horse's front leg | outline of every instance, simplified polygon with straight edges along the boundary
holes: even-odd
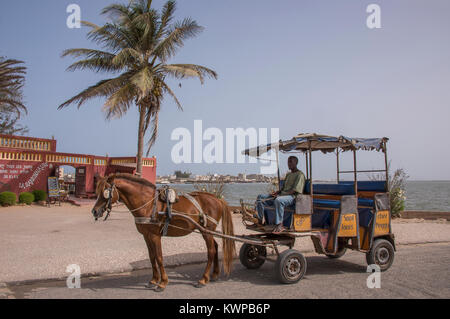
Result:
[[[158,265],[161,277],[160,282],[155,290],[155,291],[159,292],[163,291],[166,287],[168,283],[168,277],[166,272],[164,268],[163,261],[161,242],[161,237],[160,235],[150,234],[150,239],[154,249],[156,261]]]
[[[155,255],[154,248],[151,241],[148,237],[148,235],[144,235],[144,237],[148,249],[149,257],[152,267],[152,278],[150,282],[145,287],[150,288],[158,284],[160,280],[160,276],[157,265]]]

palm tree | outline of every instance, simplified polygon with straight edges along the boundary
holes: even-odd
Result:
[[[24,74],[26,74],[26,67],[22,66],[24,62],[12,59],[7,59],[0,57],[0,112],[4,112],[8,113],[15,112],[18,119],[22,113],[27,114],[27,110],[22,101],[22,89],[25,79]]]
[[[199,34],[203,28],[190,18],[177,22],[173,22],[176,5],[175,1],[169,1],[163,6],[161,13],[151,8],[152,0],[131,0],[129,5],[113,4],[103,9],[102,14],[109,14],[112,22],[99,26],[89,22],[82,22],[91,29],[87,37],[99,45],[103,46],[103,50],[85,49],[70,49],[63,52],[62,56],[72,56],[81,59],[68,67],[69,71],[88,69],[97,72],[114,72],[116,76],[99,82],[83,91],[60,105],[59,110],[73,103],[77,104],[78,108],[90,99],[98,97],[105,97],[106,101],[103,107],[107,119],[120,118],[134,105],[138,108],[139,116],[137,164],[137,173],[142,174],[142,162],[145,134],[151,126],[152,132],[148,143],[147,156],[156,139],[158,132],[158,118],[164,96],[168,94],[173,98],[178,107],[182,111],[182,106],[172,90],[166,82],[167,78],[181,79],[186,78],[198,78],[203,85],[205,77],[217,78],[216,72],[205,67],[193,64],[167,64],[168,60],[184,45],[184,41]]]

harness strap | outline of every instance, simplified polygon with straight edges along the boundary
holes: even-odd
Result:
[[[156,189],[154,197],[154,201],[153,210],[151,215],[151,219],[153,222],[157,222],[158,220],[157,214],[158,216],[157,208],[157,204],[159,196],[159,191],[157,190]]]
[[[161,231],[162,235],[165,236],[167,235],[169,225],[172,219],[172,204],[169,199],[169,188],[165,188],[166,202],[167,207],[166,212],[166,219],[164,225],[164,226]]]
[[[195,207],[198,210],[200,222],[205,228],[207,224],[207,221],[205,217],[205,215],[200,205],[196,199],[192,196],[189,194],[184,194],[183,196],[191,202]]]

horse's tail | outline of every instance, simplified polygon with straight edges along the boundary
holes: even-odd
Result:
[[[231,273],[232,267],[233,259],[235,255],[235,251],[236,249],[234,240],[223,238],[223,266],[225,274],[228,275]],[[234,230],[231,212],[226,202],[221,200],[223,206],[222,223],[222,231],[225,235],[234,236]]]

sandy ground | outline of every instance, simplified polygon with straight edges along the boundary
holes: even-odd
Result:
[[[146,245],[141,235],[137,232],[131,214],[122,207],[116,208],[111,217],[107,222],[95,222],[90,212],[91,206],[77,207],[64,203],[62,207],[22,206],[0,208],[0,283],[7,283],[46,279],[62,279],[70,275],[66,271],[67,265],[78,264],[83,275],[126,272],[150,267]],[[421,220],[395,220],[392,225],[398,246],[404,244],[450,242],[450,223],[445,221],[432,222]],[[206,247],[200,234],[192,234],[182,238],[163,238],[164,262],[166,266],[173,266],[206,261]],[[295,248],[303,252],[313,252],[312,241],[306,238],[297,240]],[[241,222],[239,216],[234,216],[235,234],[249,234]],[[241,245],[237,244],[237,252]]]

